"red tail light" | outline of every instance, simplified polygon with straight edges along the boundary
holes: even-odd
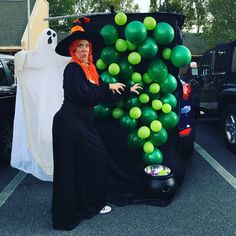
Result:
[[[191,127],[189,128],[187,128],[183,130],[179,131],[179,136],[181,137],[189,135],[192,129]]]
[[[185,100],[189,99],[191,92],[191,87],[189,83],[185,83],[181,86],[183,86],[183,100]]]

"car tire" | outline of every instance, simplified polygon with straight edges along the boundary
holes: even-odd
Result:
[[[10,164],[11,154],[12,145],[13,129],[13,120],[9,118],[0,123],[0,157],[0,164],[3,165],[8,165]]]
[[[222,129],[226,145],[231,152],[236,153],[236,104],[232,104],[232,105],[227,106],[224,112],[223,111],[222,124]]]

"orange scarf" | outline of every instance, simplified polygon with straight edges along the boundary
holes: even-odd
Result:
[[[94,64],[93,65],[92,52],[92,45],[93,44],[89,43],[89,50],[88,61],[89,65],[88,66],[84,63],[81,63],[78,59],[75,54],[75,52],[78,46],[78,40],[72,42],[69,48],[70,54],[72,56],[72,60],[76,63],[80,65],[84,72],[86,76],[87,80],[88,80],[95,84],[99,86],[99,75]]]

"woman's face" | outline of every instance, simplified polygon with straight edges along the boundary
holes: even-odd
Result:
[[[80,62],[84,63],[88,63],[89,46],[89,41],[87,40],[78,40],[78,46],[75,52],[75,54],[79,60]]]

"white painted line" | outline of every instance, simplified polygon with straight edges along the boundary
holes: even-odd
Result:
[[[21,171],[11,180],[11,181],[3,190],[0,194],[0,207],[4,206],[3,205],[14,191],[17,187],[20,184],[27,174]]]
[[[205,150],[199,145],[195,142],[194,145],[195,150],[213,167],[235,190],[236,188],[236,178],[233,176],[225,169],[209,154],[208,154],[206,150]]]

